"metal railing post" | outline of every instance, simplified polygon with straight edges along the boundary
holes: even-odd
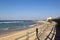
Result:
[[[38,34],[38,28],[36,28],[36,36],[37,38],[35,39],[40,40]]]

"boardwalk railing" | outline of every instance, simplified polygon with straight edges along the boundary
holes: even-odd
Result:
[[[48,40],[54,40],[55,33],[56,31],[54,26],[51,30],[51,31],[45,39],[46,40],[50,39]],[[51,37],[50,38],[50,36],[51,36]]]
[[[44,27],[41,28],[43,29],[39,28],[35,28],[37,29],[33,31],[29,33],[28,31],[26,34],[27,35],[24,35],[15,39],[16,40],[40,40],[40,36],[45,30],[48,26]],[[49,34],[46,38],[45,40],[49,39],[47,38],[51,39],[49,37],[54,28],[52,28],[51,32]],[[52,33],[53,35],[55,34],[53,33]],[[55,32],[55,31],[54,30],[54,32]],[[53,37],[53,36],[52,35],[52,37]]]
[[[40,36],[43,32],[48,26],[46,24],[44,28],[44,26],[41,28],[35,28],[37,29],[29,33],[28,31],[26,34],[26,35],[21,36],[15,39],[16,40],[41,40],[39,38],[39,34]]]
[[[19,37],[14,40],[19,40],[25,37],[26,37],[24,40],[29,40],[30,37],[32,37],[34,35],[33,33],[35,33],[35,31],[33,31],[29,33],[29,32],[26,33],[26,35],[23,35],[23,36]],[[32,33],[33,35],[31,35]],[[31,35],[31,36],[30,35]]]

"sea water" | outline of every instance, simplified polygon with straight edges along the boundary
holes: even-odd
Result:
[[[34,26],[36,23],[31,20],[0,20],[0,30],[7,30],[20,29],[30,27]]]

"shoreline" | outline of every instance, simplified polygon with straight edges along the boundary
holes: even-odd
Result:
[[[51,24],[49,22],[46,22],[46,23],[44,22],[43,24],[40,24],[38,23],[39,24],[32,27],[29,27],[29,28],[24,28],[23,30],[20,30],[19,29],[15,31],[14,29],[14,32],[12,31],[12,32],[8,32],[8,34],[7,35],[0,36],[0,40],[16,40],[17,39],[17,40],[25,40],[25,39],[28,39],[26,37],[28,37],[29,34],[29,40],[34,40],[36,38],[36,28],[38,28],[40,31],[39,32],[41,32],[42,31],[42,28],[44,28]],[[28,33],[30,33],[28,34]],[[30,34],[31,33],[31,34]],[[32,36],[33,35],[33,36]],[[32,36],[32,37],[31,36]]]
[[[42,25],[44,23],[40,22],[42,23],[38,22],[40,23],[37,22],[37,24],[36,25],[29,27],[23,28],[19,28],[11,30],[0,30],[0,38],[3,37],[13,34],[17,32],[26,31],[24,30],[29,30],[29,29],[37,27],[37,25],[38,24],[38,25]]]
[[[19,29],[9,30],[0,30],[0,37],[2,37],[10,35],[10,34],[22,31],[32,28],[34,28],[36,25],[35,26],[23,28]]]

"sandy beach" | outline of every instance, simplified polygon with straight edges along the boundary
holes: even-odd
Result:
[[[11,32],[8,33],[0,36],[0,40],[25,40],[29,39],[30,40],[34,40],[36,37],[36,28],[38,28],[40,32],[41,31],[43,30],[40,30],[48,26],[49,25],[51,24],[47,22],[40,25],[41,24],[39,24],[33,27],[27,28],[23,30],[18,30]]]

